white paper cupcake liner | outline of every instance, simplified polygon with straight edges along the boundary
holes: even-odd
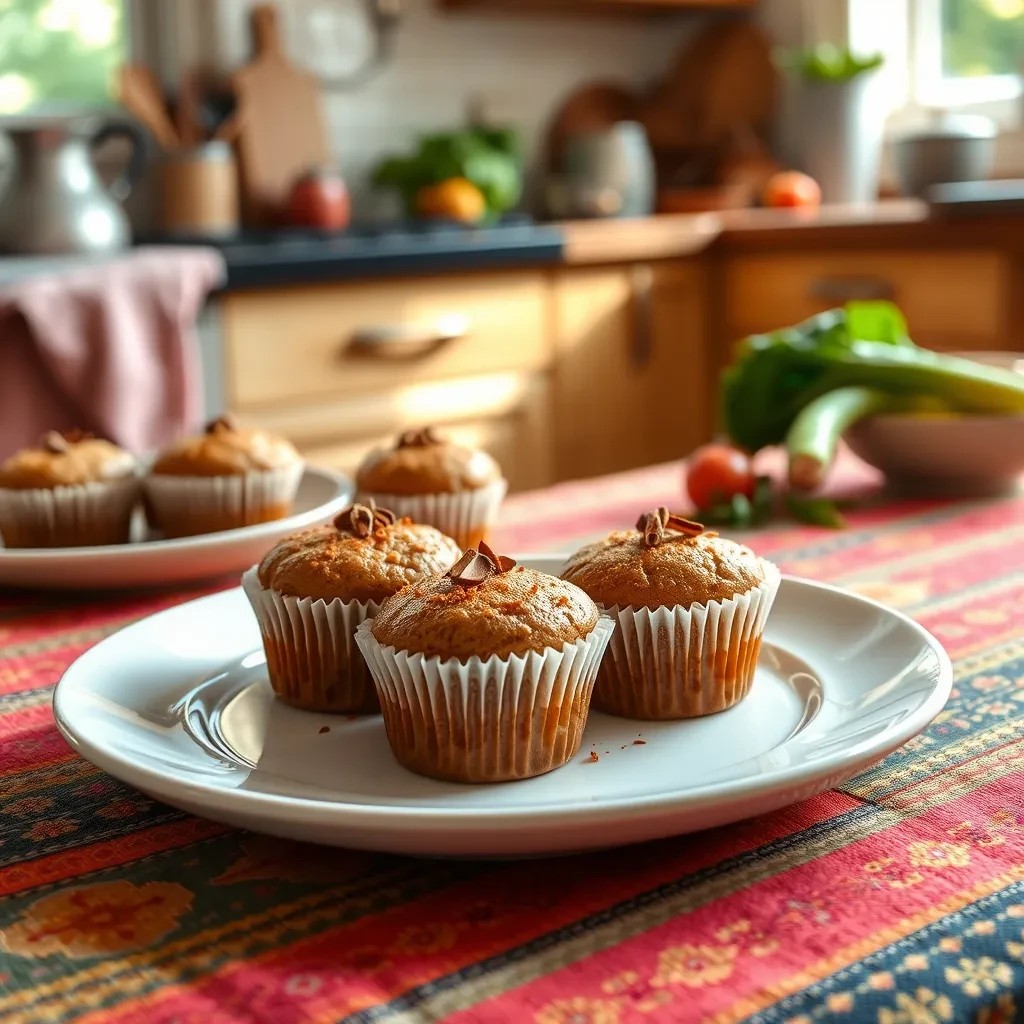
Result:
[[[463,550],[477,545],[484,539],[496,520],[499,509],[508,489],[507,481],[501,479],[481,488],[456,492],[418,495],[397,495],[378,492],[361,491],[357,500],[364,502],[372,498],[378,506],[390,509],[400,517],[409,517],[413,522],[433,526],[456,541]]]
[[[354,634],[359,624],[375,615],[379,607],[377,603],[289,597],[265,588],[259,582],[257,568],[252,566],[242,577],[243,589],[256,615],[264,642],[270,683],[276,694],[288,704],[308,710],[339,713],[375,712],[378,708],[377,694],[366,665],[354,641]]]
[[[12,548],[92,546],[126,543],[130,538],[132,515],[139,498],[140,482],[133,476],[127,479],[28,490],[0,489],[0,533],[4,546]]]
[[[372,622],[365,622],[356,629],[356,637],[377,688],[389,743],[398,762],[415,773],[451,781],[485,783],[523,779],[550,771],[566,763],[580,748],[596,674],[615,626],[611,618],[603,615],[591,633],[574,643],[520,656],[444,660],[382,646],[372,635]]]
[[[302,462],[278,469],[233,476],[197,477],[151,474],[144,479],[144,485],[147,507],[154,526],[169,536],[187,536],[241,527],[284,517],[289,514],[304,470]]]
[[[594,708],[624,717],[646,720],[671,720],[709,715],[733,706],[746,696],[752,684],[766,622],[782,578],[777,567],[763,559],[765,583],[731,599],[684,607],[639,608],[611,606],[602,610],[614,617],[617,627],[600,670],[593,699]]]

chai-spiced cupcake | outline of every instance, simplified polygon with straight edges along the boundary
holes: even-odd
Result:
[[[243,588],[258,619],[266,654],[269,680],[277,696],[288,704],[308,710],[332,712],[371,712],[379,709],[375,688],[353,638],[357,625],[376,614],[383,601],[420,577],[445,571],[460,557],[458,545],[435,529],[398,518],[387,509],[355,504],[335,517],[332,524],[315,527],[284,538],[242,577]]]
[[[81,431],[48,432],[37,446],[19,451],[0,464],[0,537],[7,548],[98,546],[125,543],[130,539],[132,517],[139,495],[138,463],[134,456],[116,445]]]
[[[359,626],[355,635],[376,685],[390,746],[398,762],[417,774],[457,782],[486,783],[525,779],[562,766],[579,751],[596,674],[614,625],[585,593],[566,581],[518,565],[510,559],[493,553],[483,542],[479,550],[469,549],[446,573],[424,577],[385,601],[374,619]]]
[[[617,628],[595,686],[594,707],[623,717],[650,720],[682,719],[716,713],[737,704],[750,691],[767,618],[780,583],[779,569],[756,553],[662,507],[640,517],[635,530],[613,532],[605,539],[580,549],[569,561],[562,576],[577,585],[616,621]]]
[[[416,521],[432,525],[453,538],[464,548],[473,547],[485,538],[494,521],[507,491],[507,484],[496,461],[483,451],[454,444],[438,435],[431,427],[403,432],[392,448],[380,448],[370,453],[357,470],[356,483],[359,500],[370,499]]]
[[[290,514],[304,466],[301,456],[287,439],[261,429],[239,427],[227,416],[214,419],[200,436],[186,438],[170,446],[157,457],[144,482],[147,510],[152,525],[171,538],[216,532],[285,518]]]

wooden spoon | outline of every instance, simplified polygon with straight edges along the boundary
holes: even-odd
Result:
[[[177,148],[180,142],[164,101],[159,85],[149,68],[136,64],[124,64],[118,71],[118,93],[120,102],[146,126],[160,145],[167,149]]]

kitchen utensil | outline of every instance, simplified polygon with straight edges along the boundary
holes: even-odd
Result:
[[[653,211],[654,201],[655,175],[653,160],[642,124],[634,121],[617,122],[605,129],[567,137],[564,143],[563,164],[566,182],[571,190],[588,190],[601,193],[613,192],[619,196],[619,204],[613,215],[623,217],[637,217],[649,215]]]
[[[170,540],[147,534],[140,516],[133,544],[57,549],[5,549],[0,543],[0,585],[64,590],[87,589],[107,590],[141,586],[162,587],[209,579],[229,573],[243,573],[284,535],[325,521],[351,501],[355,487],[348,477],[307,465],[302,478],[291,515],[283,519],[215,533]]]
[[[282,216],[292,184],[305,171],[331,163],[321,104],[320,89],[315,77],[293,66],[284,51],[276,9],[268,4],[253,8],[252,21],[256,44],[256,56],[250,64],[235,75],[233,81],[237,99],[238,137],[241,176],[247,216],[259,224],[275,223]]]
[[[551,119],[546,134],[546,151],[549,170],[556,173],[562,170],[566,138],[570,137],[604,130],[617,123],[635,120],[638,104],[636,96],[625,87],[616,82],[590,82],[578,88],[566,98]]]
[[[198,144],[202,138],[200,86],[197,76],[194,72],[187,71],[182,75],[177,99],[176,110],[177,133],[180,146],[185,150],[190,150]]]
[[[1024,415],[879,415],[858,422],[844,435],[848,446],[862,459],[883,472],[893,487],[906,492],[955,496],[1004,494],[1024,484]],[[1024,374],[1024,353],[964,351],[952,354]]]
[[[188,602],[129,625],[90,649],[63,675],[52,701],[56,723],[75,751],[112,775],[172,806],[236,826],[307,841],[413,855],[515,857],[604,848],[685,833],[761,815],[834,787],[920,733],[943,708],[952,686],[949,656],[925,629],[897,611],[838,588],[786,577],[771,612],[751,694],[728,712],[688,721],[641,723],[590,711],[580,754],[561,769],[521,783],[459,786],[410,774],[393,760],[380,715],[353,718],[294,710],[272,697],[258,625],[240,588]],[[521,565],[558,573],[564,558],[516,556]]]
[[[137,64],[124,64],[118,71],[118,97],[121,104],[133,114],[150,132],[163,148],[172,148],[178,145],[180,140],[169,114],[159,85],[149,68]]]
[[[8,186],[0,203],[0,250],[10,253],[45,255],[113,252],[128,246],[131,235],[129,222],[118,201],[126,198],[145,165],[144,141],[137,127],[129,122],[111,121],[96,113],[53,113],[46,115],[0,118],[0,129],[10,138],[15,159]],[[114,137],[126,138],[132,147],[126,171],[107,188],[94,167],[91,151]]]
[[[936,184],[984,180],[991,173],[995,151],[996,125],[987,118],[972,116],[943,117],[925,127],[904,134],[893,141],[893,160],[901,190],[905,195],[922,197]]]
[[[221,237],[235,234],[239,225],[237,169],[232,149],[228,143],[213,140],[196,145],[189,149],[176,149],[164,154],[157,171],[157,190],[162,230],[173,235]]]
[[[750,21],[729,19],[712,23],[684,45],[668,73],[641,104],[640,117],[648,131],[654,149],[681,149],[717,145],[734,130],[743,128],[763,130],[773,116],[778,102],[779,78],[772,59],[770,43],[757,26]]]

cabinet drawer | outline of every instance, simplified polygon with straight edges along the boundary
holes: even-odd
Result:
[[[999,342],[1007,330],[1009,270],[1003,255],[983,249],[952,252],[858,252],[751,256],[730,261],[725,268],[724,316],[732,338],[793,324],[820,311],[854,299],[891,299],[904,310],[912,337],[922,344],[945,348],[1006,347]]]
[[[223,321],[228,378],[232,403],[237,408],[297,398],[329,395],[340,397],[473,373],[541,368],[549,362],[545,309],[545,279],[539,272],[482,276],[299,287],[227,295],[224,300]]]

